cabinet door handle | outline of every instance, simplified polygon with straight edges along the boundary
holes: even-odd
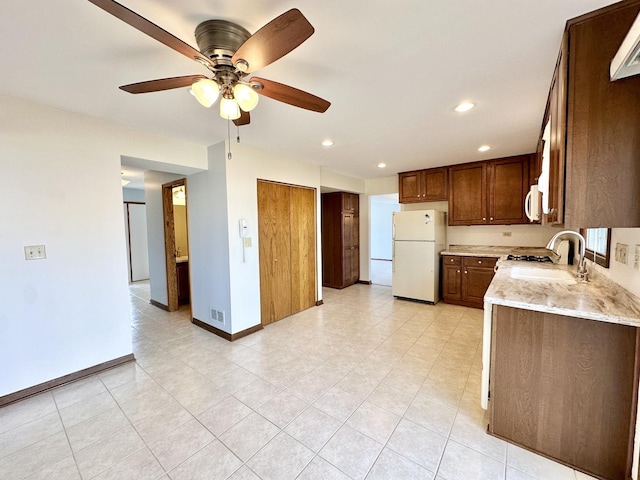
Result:
[[[468,270],[467,272],[466,269],[464,273],[467,274],[468,274]]]
[[[485,221],[486,221],[486,217],[483,217],[482,220]]]
[[[457,270],[457,273],[460,273],[460,270]]]
[[[490,221],[493,221],[495,219],[492,217],[490,217]]]
[[[279,260],[276,258],[275,257],[274,262],[277,262]]]
[[[482,261],[480,260],[479,259],[478,264],[482,264]]]

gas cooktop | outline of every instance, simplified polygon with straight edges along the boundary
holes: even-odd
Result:
[[[534,255],[514,255],[510,254],[507,256],[507,260],[522,261],[536,262],[547,263],[553,263],[552,259],[548,256]]]

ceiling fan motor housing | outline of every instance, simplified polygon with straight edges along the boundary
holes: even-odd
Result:
[[[199,50],[217,65],[225,65],[232,66],[231,59],[240,46],[246,42],[251,36],[247,30],[237,24],[223,20],[208,20],[199,24],[195,30],[195,35]]]

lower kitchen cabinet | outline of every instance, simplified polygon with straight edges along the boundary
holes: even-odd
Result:
[[[490,416],[489,433],[601,479],[620,480],[630,479],[637,406],[639,329],[631,326],[495,305],[493,309],[490,385]]]
[[[493,278],[497,258],[488,257],[448,255],[443,255],[443,270],[442,291],[444,302],[476,308],[483,308],[483,302],[484,296]]]

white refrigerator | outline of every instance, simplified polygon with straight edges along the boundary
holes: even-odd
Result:
[[[439,301],[439,278],[440,252],[444,250],[446,241],[445,213],[433,210],[419,210],[417,211],[402,211],[393,213],[393,253],[392,294],[396,297],[412,299],[433,303]]]

